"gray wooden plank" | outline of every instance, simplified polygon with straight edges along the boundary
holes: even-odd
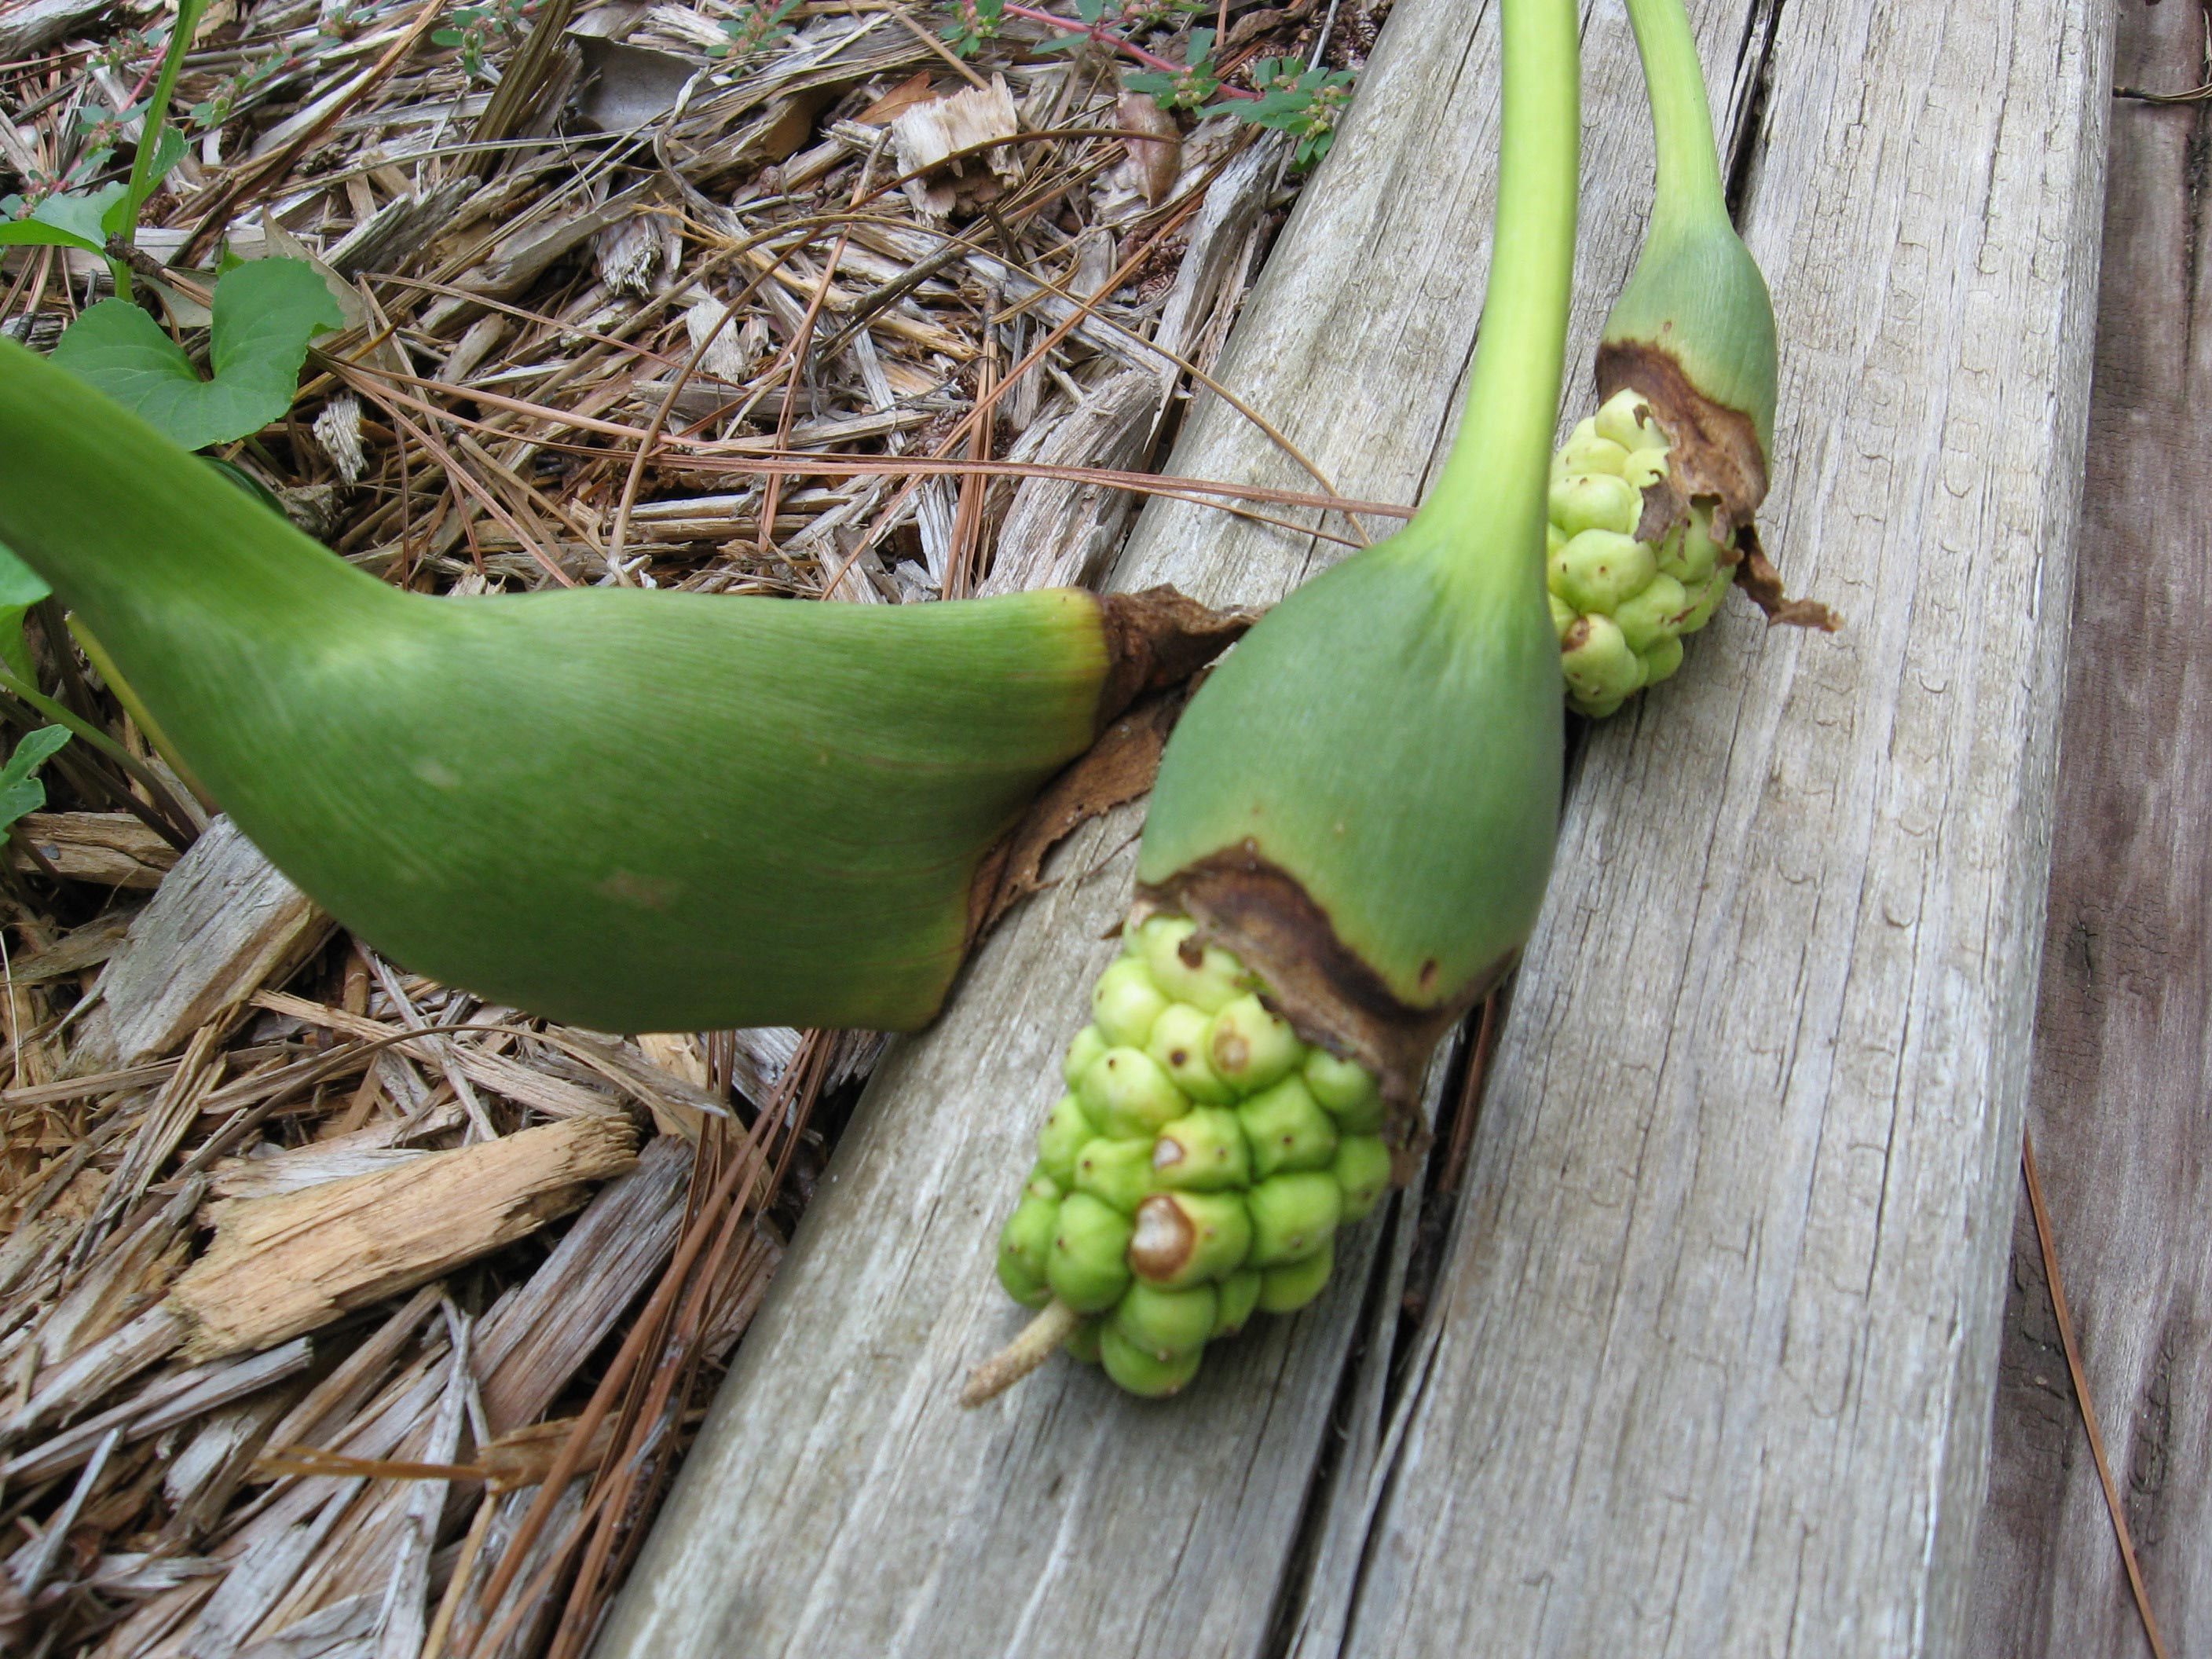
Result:
[[[2111,4],[1790,0],[1776,15],[1764,118],[1752,129],[1745,230],[1775,285],[1784,349],[1783,421],[1767,528],[1784,568],[1849,617],[1835,639],[1765,636],[1736,611],[1674,683],[1593,736],[1573,786],[1558,869],[1493,1068],[1460,1229],[1432,1315],[1435,1357],[1409,1388],[1403,1446],[1375,1517],[1348,1649],[1352,1654],[1924,1655],[1959,1650],[1981,1494],[2048,867],[2051,794],[2094,319]]]
[[[1079,837],[1057,867],[1065,879],[1021,911],[979,956],[937,1028],[898,1048],[873,1080],[598,1649],[603,1659],[675,1659],[741,1647],[749,1655],[1243,1655],[1265,1651],[1376,1255],[1373,1225],[1340,1253],[1336,1284],[1315,1309],[1212,1355],[1194,1389],[1164,1407],[1126,1399],[1094,1373],[1057,1363],[987,1409],[963,1414],[953,1401],[963,1370],[1021,1323],[991,1279],[992,1243],[1054,1086],[1054,1067],[1131,893],[1134,817],[1123,813]],[[1494,9],[1453,0],[1399,0],[1332,159],[1301,200],[1231,340],[1219,374],[1270,415],[1347,493],[1411,501],[1455,422],[1486,270],[1498,107]],[[1589,155],[1579,352],[1632,260],[1650,158],[1632,44],[1618,14],[1593,25],[1586,99]],[[1114,571],[1119,588],[1169,580],[1212,603],[1272,601],[1341,550],[1182,504],[1153,501]],[[1311,488],[1310,481],[1224,405],[1199,398],[1170,470]],[[1741,0],[1702,7],[1717,40],[1741,32]]]
[[[2206,107],[2115,104],[2082,538],[2087,549],[2076,578],[2031,1115],[2069,1307],[2153,1607],[2175,1655],[2212,1650],[2212,1421],[2203,1406],[2212,1395],[2212,1259],[2203,1221],[2212,1203],[2203,1103],[2212,1096],[2212,884],[2201,811],[2212,794],[2212,737],[2201,719],[2212,684],[2212,299],[2199,271],[2208,246],[2200,205]],[[1971,1654],[1990,1659],[2134,1659],[2148,1651],[2079,1419],[2023,1202],[2002,1352],[1989,1498],[1977,1556]],[[2146,90],[2186,91],[2202,82],[2204,16],[2199,6],[2128,6],[2121,9],[2114,81]]]

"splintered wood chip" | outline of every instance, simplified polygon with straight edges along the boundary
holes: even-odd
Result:
[[[230,1200],[215,1207],[216,1238],[205,1255],[179,1279],[169,1302],[186,1324],[185,1356],[195,1362],[251,1351],[316,1329],[349,1310],[404,1291],[522,1237],[585,1201],[590,1183],[619,1174],[633,1164],[635,1130],[625,1118],[594,1115],[566,1120],[469,1147],[428,1155],[398,1169],[374,1171],[271,1198]]]

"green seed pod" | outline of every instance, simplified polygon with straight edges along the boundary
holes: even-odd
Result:
[[[1644,667],[1635,652],[1631,649],[1618,623],[1607,616],[1593,615],[1582,617],[1567,638],[1561,661],[1569,688],[1579,708],[1589,713],[1609,713],[1644,684]]]
[[[1142,962],[1125,956],[1109,966],[1097,982],[1092,999],[1094,1023],[1110,1044],[1145,1048],[1158,1018],[1170,1005]]]
[[[1099,1333],[1100,1359],[1108,1375],[1123,1389],[1144,1398],[1164,1398],[1177,1393],[1195,1376],[1202,1358],[1202,1347],[1164,1359],[1133,1344],[1115,1327],[1108,1323]]]
[[[1251,1149],[1252,1169],[1262,1179],[1281,1171],[1324,1169],[1333,1161],[1339,1140],[1336,1122],[1317,1104],[1300,1077],[1286,1077],[1268,1090],[1246,1101],[1237,1111]]]
[[[1062,1343],[1063,1350],[1079,1363],[1093,1365],[1100,1361],[1100,1334],[1105,1322],[1101,1317],[1081,1320]]]
[[[1074,1183],[1076,1190],[1096,1197],[1125,1215],[1133,1214],[1139,1203],[1155,1188],[1152,1164],[1154,1144],[1150,1137],[1117,1140],[1101,1136],[1085,1144],[1078,1158]]]
[[[1055,1203],[1065,1194],[1066,1185],[1055,1179],[1041,1162],[1033,1167],[1024,1188],[1024,1198],[1041,1199]]]
[[[1215,1016],[1206,1039],[1206,1054],[1212,1073],[1240,1094],[1250,1094],[1264,1089],[1287,1074],[1304,1060],[1305,1048],[1289,1024],[1268,1011],[1256,995],[1246,995],[1225,1006]]]
[[[1587,613],[1612,614],[1620,604],[1644,590],[1657,572],[1656,557],[1652,549],[1627,534],[1589,529],[1572,537],[1552,562],[1550,570],[1551,590],[1568,604]]]
[[[1063,1095],[1051,1110],[1039,1136],[1039,1165],[1064,1189],[1074,1184],[1076,1161],[1085,1146],[1099,1133],[1073,1094]]]
[[[1213,1335],[1216,1339],[1232,1336],[1242,1331],[1257,1305],[1262,1285],[1262,1270],[1245,1267],[1228,1276],[1218,1286],[1218,1306]]]
[[[1221,1279],[1243,1265],[1251,1248],[1254,1231],[1244,1196],[1237,1194],[1164,1193],[1148,1198],[1138,1207],[1134,1236],[1127,1249],[1127,1265],[1136,1274],[1156,1285],[1174,1290]]]
[[[1352,1134],[1377,1133],[1384,1126],[1385,1110],[1374,1077],[1356,1062],[1338,1056],[1317,1048],[1310,1054],[1302,1075],[1314,1099],[1336,1118],[1341,1133]]]
[[[1684,646],[1680,637],[1668,635],[1657,640],[1642,655],[1645,685],[1656,684],[1672,677],[1679,668],[1684,657]]]
[[[1041,1306],[1048,1297],[1047,1276],[1060,1206],[1058,1200],[1026,1196],[1006,1224],[1001,1232],[997,1265],[1000,1281],[1015,1299],[1030,1307]]]
[[[1212,1024],[1210,1017],[1193,1005],[1171,1002],[1156,1022],[1146,1051],[1185,1096],[1203,1104],[1227,1104],[1235,1100],[1237,1092],[1214,1073],[1206,1057],[1206,1042]]]
[[[1072,1090],[1079,1088],[1083,1078],[1091,1066],[1111,1046],[1100,1029],[1094,1024],[1084,1027],[1071,1042],[1063,1064],[1062,1075],[1066,1085]]]
[[[1215,1288],[1208,1284],[1176,1291],[1160,1289],[1140,1279],[1132,1285],[1111,1314],[1109,1323],[1132,1343],[1164,1361],[1202,1347],[1215,1328],[1218,1302]]]
[[[1286,1314],[1299,1310],[1316,1297],[1326,1285],[1334,1267],[1334,1239],[1326,1237],[1317,1251],[1290,1265],[1264,1269],[1257,1304],[1261,1310],[1274,1314]]]
[[[1649,406],[1641,395],[1628,389],[1607,399],[1589,422],[1593,432],[1618,444],[1632,454],[1647,451],[1664,453],[1668,447],[1667,438],[1650,416]]]
[[[1340,1141],[1330,1170],[1342,1194],[1341,1224],[1347,1225],[1364,1219],[1377,1206],[1391,1185],[1392,1159],[1387,1145],[1377,1135],[1347,1135]]]
[[[1620,476],[1594,473],[1571,477],[1552,486],[1549,502],[1550,521],[1567,540],[1593,528],[1633,537],[1642,513],[1643,501],[1640,492]]]
[[[1177,1190],[1199,1191],[1239,1189],[1249,1184],[1252,1170],[1249,1148],[1237,1111],[1224,1108],[1200,1107],[1164,1127],[1152,1149],[1151,1163],[1153,1176],[1160,1187]]]
[[[1211,1016],[1249,989],[1252,978],[1231,953],[1216,946],[1201,946],[1194,938],[1195,925],[1186,918],[1158,915],[1145,922],[1137,932],[1143,957],[1159,988],[1177,1001],[1192,1005]]]
[[[1656,573],[1644,589],[1616,607],[1612,615],[1631,649],[1639,653],[1647,653],[1659,640],[1677,638],[1689,608],[1689,599],[1680,581],[1663,573]]]
[[[1140,1049],[1115,1047],[1100,1056],[1085,1074],[1077,1093],[1085,1112],[1104,1133],[1120,1139],[1148,1137],[1187,1110],[1188,1104],[1159,1066]]]
[[[1547,598],[1555,630],[1562,642],[1580,618],[1580,614],[1555,594],[1548,594]]]
[[[1255,1267],[1272,1267],[1303,1261],[1326,1246],[1342,1217],[1342,1193],[1334,1176],[1324,1170],[1280,1174],[1255,1184],[1245,1199],[1251,1219],[1250,1262]]]
[[[1577,428],[1578,437],[1571,440],[1569,449],[1563,457],[1569,475],[1622,477],[1630,459],[1630,452],[1623,446]]]
[[[1130,1284],[1130,1272],[1126,1258],[1133,1229],[1129,1218],[1089,1194],[1079,1192],[1069,1194],[1060,1205],[1055,1231],[1047,1264],[1046,1279],[1054,1297],[1078,1313],[1100,1313],[1112,1307]]]

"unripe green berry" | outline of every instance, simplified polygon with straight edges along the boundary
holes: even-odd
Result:
[[[1597,529],[1633,536],[1643,511],[1642,494],[1621,477],[1603,473],[1570,477],[1551,486],[1549,499],[1549,520],[1569,539],[1588,530]]]
[[[1064,1060],[1062,1071],[1063,1079],[1070,1089],[1077,1088],[1091,1065],[1111,1046],[1096,1025],[1085,1025],[1071,1042]]]
[[[1287,1314],[1303,1308],[1317,1297],[1328,1282],[1334,1266],[1334,1237],[1324,1239],[1319,1250],[1297,1262],[1264,1270],[1258,1303],[1259,1310],[1273,1314]]]
[[[1690,603],[1683,586],[1672,576],[1658,572],[1641,592],[1629,598],[1615,609],[1612,616],[1631,648],[1639,653],[1648,653],[1656,641],[1678,635]]]
[[[1163,1360],[1200,1348],[1214,1332],[1218,1299],[1214,1287],[1207,1284],[1170,1291],[1139,1280],[1133,1284],[1116,1306],[1108,1322],[1131,1342]]]
[[[1685,634],[1696,632],[1706,625],[1732,583],[1734,572],[1732,567],[1719,567],[1709,573],[1701,583],[1689,586],[1689,606],[1680,631]]]
[[[1333,1161],[1339,1139],[1335,1122],[1315,1101],[1300,1077],[1286,1077],[1272,1087],[1246,1101],[1237,1112],[1250,1145],[1254,1173],[1263,1179],[1283,1170],[1322,1170]]]
[[[1099,1331],[1099,1358],[1109,1376],[1124,1390],[1145,1398],[1164,1398],[1182,1390],[1195,1376],[1202,1358],[1202,1347],[1164,1360],[1132,1343],[1109,1323]]]
[[[1255,1184],[1245,1199],[1251,1219],[1250,1264],[1265,1268],[1301,1261],[1327,1245],[1342,1215],[1342,1194],[1334,1176],[1325,1170],[1284,1173]],[[1064,1202],[1063,1208],[1081,1196],[1077,1194]]]
[[[1641,659],[1629,647],[1618,624],[1607,616],[1593,615],[1583,617],[1569,635],[1562,656],[1562,669],[1569,688],[1577,705],[1591,709],[1601,705],[1616,708],[1621,700],[1643,685],[1644,671]]]
[[[1347,1135],[1340,1141],[1331,1170],[1342,1194],[1341,1224],[1349,1224],[1367,1218],[1389,1188],[1392,1172],[1391,1155],[1386,1144],[1376,1135]]]
[[[1147,1137],[1188,1110],[1188,1103],[1162,1068],[1140,1049],[1121,1047],[1107,1049],[1084,1075],[1077,1093],[1085,1113],[1104,1134],[1121,1139]]]
[[[1237,1111],[1222,1107],[1200,1107],[1164,1127],[1152,1149],[1152,1175],[1161,1188],[1179,1190],[1205,1191],[1241,1188],[1249,1183],[1252,1173],[1249,1149]]]
[[[1155,1187],[1152,1167],[1153,1141],[1149,1138],[1118,1139],[1100,1136],[1085,1144],[1077,1159],[1074,1189],[1098,1199],[1126,1215],[1132,1214]]]
[[[1580,614],[1554,594],[1547,592],[1547,599],[1556,634],[1563,642]]]
[[[1103,972],[1092,992],[1093,1022],[1112,1046],[1146,1047],[1157,1018],[1170,1005],[1141,961],[1123,956]]]
[[[1186,918],[1158,916],[1149,919],[1139,930],[1139,943],[1144,960],[1158,988],[1175,1000],[1194,1005],[1210,1015],[1249,990],[1252,979],[1231,953],[1215,945],[1194,948],[1195,924]]]
[[[1578,425],[1560,457],[1569,477],[1602,474],[1620,476],[1631,456],[1627,447],[1596,434],[1593,425],[1585,438],[1583,425]]]
[[[1098,1132],[1073,1093],[1062,1096],[1050,1111],[1038,1136],[1038,1164],[1063,1189],[1073,1185],[1075,1162],[1082,1149]]]
[[[1262,1271],[1255,1268],[1243,1268],[1225,1278],[1218,1287],[1218,1305],[1213,1336],[1218,1338],[1231,1336],[1241,1331],[1256,1307],[1262,1285]]]
[[[1146,1050],[1184,1095],[1200,1103],[1225,1104],[1236,1099],[1234,1090],[1215,1075],[1205,1055],[1205,1043],[1212,1018],[1194,1006],[1179,1002],[1170,1004],[1156,1021]]]
[[[1236,1193],[1156,1193],[1138,1206],[1134,1233],[1127,1252],[1127,1265],[1137,1275],[1155,1285],[1172,1290],[1221,1279],[1244,1265],[1250,1249],[1254,1232],[1244,1195]]]
[[[1061,1201],[1045,1274],[1053,1293],[1078,1313],[1103,1313],[1115,1304],[1131,1283],[1127,1254],[1133,1230],[1130,1218],[1091,1194],[1076,1191]]]
[[[1308,1088],[1317,1103],[1336,1117],[1341,1133],[1355,1134],[1377,1133],[1383,1126],[1387,1114],[1375,1079],[1363,1066],[1317,1048],[1310,1053],[1302,1072]]]
[[[1602,530],[1586,530],[1573,537],[1549,562],[1548,578],[1551,589],[1582,612],[1610,614],[1620,604],[1647,586],[1658,568],[1652,549],[1631,536]]]
[[[1068,1188],[1054,1176],[1041,1161],[1033,1166],[1024,1182],[1024,1198],[1039,1198],[1056,1203]]]
[[[1268,1011],[1257,996],[1247,994],[1230,1003],[1216,1014],[1207,1036],[1206,1054],[1212,1073],[1241,1094],[1256,1093],[1289,1073],[1304,1058],[1305,1048],[1289,1024]]]
[[[1683,661],[1684,647],[1680,636],[1668,635],[1656,641],[1643,654],[1646,686],[1670,678]]]
[[[1630,452],[1655,449],[1664,452],[1668,447],[1666,437],[1649,417],[1649,406],[1644,397],[1632,389],[1625,389],[1607,401],[1589,421],[1595,434],[1613,441]]]
[[[1059,1201],[1031,1196],[1024,1199],[1005,1224],[1000,1236],[997,1263],[1000,1280],[1013,1298],[1027,1306],[1039,1307],[1050,1297],[1045,1284],[1052,1243],[1056,1231]]]
[[[1082,1320],[1062,1344],[1065,1352],[1079,1363],[1092,1364],[1099,1363],[1099,1335],[1104,1322],[1102,1318],[1092,1317]]]

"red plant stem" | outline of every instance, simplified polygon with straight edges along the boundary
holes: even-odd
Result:
[[[1176,64],[1149,51],[1121,36],[1102,24],[1095,25],[1065,18],[1008,0],[1003,9],[1005,13],[1037,21],[1066,33],[1085,34],[1152,68],[1180,76],[1190,66]],[[1216,88],[1223,95],[1249,100],[1259,98],[1259,93],[1224,84]]]

